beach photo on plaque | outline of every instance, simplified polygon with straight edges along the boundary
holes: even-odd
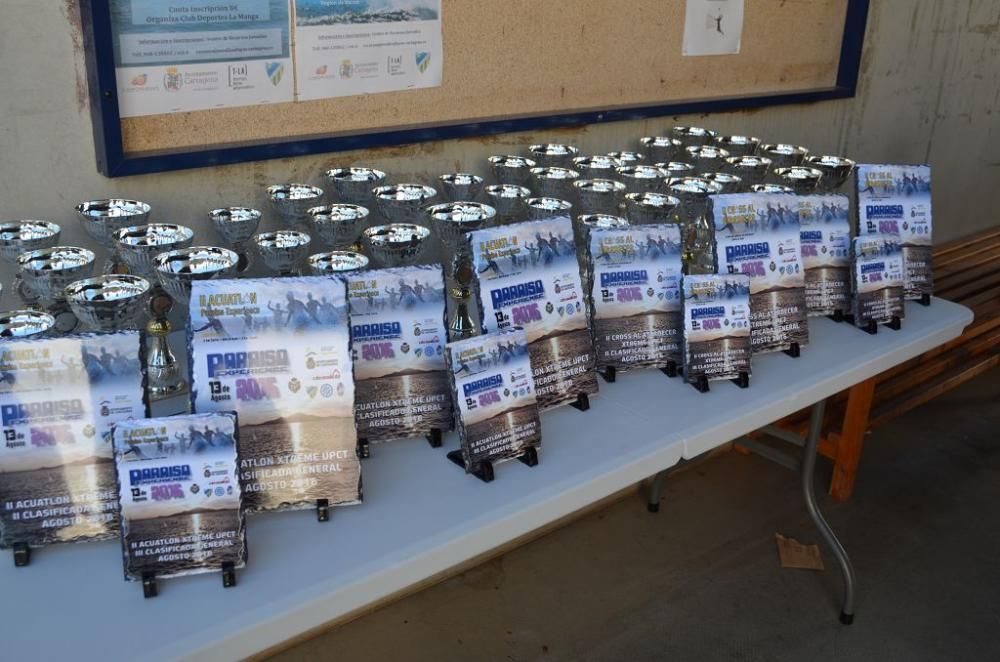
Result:
[[[453,425],[451,386],[443,350],[446,342],[444,278],[440,266],[413,266],[360,272],[347,277],[355,382],[355,416],[359,438],[374,442],[423,435],[435,430],[448,431]]]
[[[682,280],[684,315],[684,378],[692,382],[703,376],[709,381],[738,378],[741,373],[751,373],[751,325],[750,280],[748,276],[738,275],[686,275]]]
[[[111,432],[114,423],[146,416],[139,332],[132,331],[35,340],[6,340],[0,343],[0,405],[4,442],[0,452],[0,547],[7,548],[17,545],[38,546],[118,537],[117,504]]]
[[[749,276],[750,282],[751,328],[752,352],[761,353],[788,350],[795,344],[803,348],[808,342],[808,314],[805,297],[805,274],[801,259],[799,215],[796,205],[796,197],[785,194],[752,193],[715,195],[710,197],[714,223],[718,274]]]
[[[589,258],[593,275],[591,296],[592,308],[592,326],[598,370],[611,367],[617,370],[651,367],[665,367],[672,361],[676,367],[682,365],[683,316],[680,287],[682,264],[679,226],[669,224],[636,226],[626,229],[592,229],[589,235]]]
[[[904,267],[904,299],[917,299],[933,293],[931,189],[931,174],[929,165],[859,164],[856,169],[859,234],[896,234],[900,237]]]
[[[541,428],[526,334],[521,328],[508,330],[449,343],[446,350],[454,391],[463,460],[467,471],[472,471],[476,465],[485,461],[492,463],[520,456],[530,447],[539,447],[541,439]]]
[[[580,395],[590,396],[598,391],[594,352],[589,328],[587,308],[574,241],[572,224],[568,215],[469,232],[469,237],[478,284],[478,293],[485,331],[493,332],[515,327],[524,327],[528,338],[531,362],[539,406],[542,410],[577,401]]]
[[[245,506],[249,512],[274,509],[308,508],[325,499],[329,505],[355,504],[361,501],[361,473],[354,419],[354,389],[345,283],[337,278],[319,276],[197,281],[193,284],[189,325],[194,412],[235,411],[239,414],[240,474]]]
[[[220,571],[226,566],[236,569],[245,565],[247,555],[237,454],[237,419],[233,413],[209,413],[124,421],[114,427],[113,438],[120,507],[122,547],[126,580],[140,580],[149,573],[159,578]]]
[[[855,237],[853,247],[854,262],[853,275],[855,324],[864,328],[871,322],[882,324],[890,323],[894,317],[900,319],[904,317],[903,293],[904,285],[902,252],[898,235],[892,234],[872,234]]]
[[[809,316],[833,315],[838,311],[848,315],[851,307],[851,233],[849,215],[849,199],[843,195],[804,195],[797,198],[798,206],[802,260],[805,271],[805,284],[806,300]]]

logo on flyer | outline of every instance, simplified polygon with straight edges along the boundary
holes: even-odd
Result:
[[[341,61],[339,69],[339,74],[341,78],[351,78],[353,74],[353,65],[351,59],[345,59]]]
[[[387,58],[387,71],[390,76],[397,75],[402,75],[406,73],[403,67],[403,60],[402,55],[389,55]]]
[[[269,62],[265,64],[265,70],[271,81],[274,86],[277,86],[281,80],[284,72],[284,65],[280,62]]]
[[[239,65],[228,65],[228,86],[231,88],[240,88],[246,86],[249,76],[248,69],[248,65],[246,63]]]
[[[327,74],[328,70],[328,65],[324,64],[315,69],[315,75],[319,76],[323,76]]]
[[[422,75],[427,69],[429,65],[430,59],[430,53],[426,52],[417,52],[415,58],[417,67]]]
[[[168,67],[164,73],[163,82],[165,89],[169,91],[179,91],[183,84],[183,80],[178,68],[176,67]]]
[[[139,87],[145,86],[148,81],[148,76],[146,73],[142,73],[136,75],[131,79],[130,84],[134,86]]]

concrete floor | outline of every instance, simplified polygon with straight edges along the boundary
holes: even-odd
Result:
[[[278,656],[282,660],[517,660],[883,660],[1000,659],[1000,371],[994,370],[869,435],[854,498],[843,505],[823,498],[820,504],[854,561],[859,579],[857,618],[853,627],[839,625],[840,576],[832,556],[824,550],[825,572],[781,569],[773,536],[778,532],[807,543],[820,542],[804,511],[796,475],[757,457],[729,453],[682,470],[668,480],[659,515],[648,514],[640,497],[630,497],[473,570],[304,643]],[[816,484],[826,486],[831,465],[821,460]]]

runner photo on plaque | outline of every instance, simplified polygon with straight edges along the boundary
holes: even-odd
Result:
[[[754,354],[790,350],[793,346],[804,347],[808,342],[808,315],[805,291],[805,274],[801,259],[799,216],[795,196],[784,194],[751,193],[715,195],[710,197],[715,233],[717,256],[717,273],[729,275],[742,274],[750,277],[751,329],[751,346]]]
[[[588,396],[598,392],[594,351],[589,327],[586,297],[581,284],[580,266],[576,254],[572,224],[568,216],[560,216],[543,220],[526,222],[470,232],[469,236],[478,283],[478,292],[485,331],[493,332],[519,326],[526,330],[539,407],[543,410],[578,401],[579,396]]]
[[[682,365],[683,317],[680,287],[682,265],[679,226],[671,224],[633,226],[628,229],[592,229],[589,236],[589,257],[593,274],[591,298],[592,306],[592,322],[597,368],[601,370],[609,367],[619,370],[665,367],[672,362],[676,366]]]
[[[931,189],[931,171],[928,165],[859,164],[856,170],[859,234],[897,234],[901,240],[904,269],[904,299],[919,300],[933,293]]]
[[[413,266],[360,272],[347,277],[355,380],[355,416],[359,438],[374,442],[428,434],[434,430],[447,431],[453,427],[452,394],[444,352],[446,340],[444,280],[440,266]]]
[[[4,340],[0,345],[0,414],[2,418],[4,443],[0,451],[0,547],[36,547],[60,543],[112,539],[118,536],[117,504],[111,430],[116,422],[147,416],[138,331],[119,332],[33,340]]]
[[[741,373],[751,374],[751,325],[750,278],[743,275],[686,275],[682,280],[684,315],[684,376],[687,381],[694,382],[703,376],[709,381],[738,378]]]
[[[241,568],[245,565],[247,553],[237,454],[237,419],[233,413],[210,413],[124,421],[114,427],[113,437],[120,506],[122,547],[126,580],[135,581],[150,575],[163,578]]]
[[[539,447],[541,440],[541,429],[526,333],[521,329],[511,329],[450,343],[445,347],[453,383],[462,455],[467,472],[471,472],[480,462],[495,462],[520,456],[530,447]]]
[[[310,508],[325,500],[328,506],[360,503],[361,497],[361,473],[354,419],[354,392],[345,283],[337,278],[321,276],[195,281],[190,304],[192,395],[195,412],[235,411],[239,414],[240,476],[247,511]]]
[[[806,195],[798,197],[798,206],[802,260],[805,271],[806,302],[809,316],[819,316],[832,315],[839,311],[847,315],[851,307],[851,234],[849,216],[849,199],[843,195]]]
[[[902,319],[905,313],[903,301],[904,281],[903,273],[904,267],[899,236],[892,234],[872,234],[855,237],[853,247],[854,262],[853,275],[855,325],[866,328],[871,323],[888,324],[895,318]]]

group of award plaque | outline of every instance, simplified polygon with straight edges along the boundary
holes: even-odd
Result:
[[[539,462],[542,411],[567,404],[585,412],[602,376],[610,383],[624,370],[658,369],[703,391],[720,379],[749,387],[753,355],[779,351],[796,358],[809,339],[808,317],[825,316],[875,334],[881,324],[898,330],[906,298],[931,304],[929,166],[859,165],[843,157],[810,155],[806,148],[676,126],[665,135],[641,139],[639,151],[584,156],[570,145],[533,145],[527,154],[490,157],[494,185],[469,172],[445,174],[436,188],[416,183],[389,184],[385,173],[372,168],[340,168],[327,172],[332,201],[316,186],[289,184],[268,187],[270,209],[283,229],[258,233],[262,212],[241,206],[210,211],[211,225],[232,248],[196,245],[191,227],[149,221],[150,206],[118,198],[81,203],[76,210],[87,234],[112,255],[96,277],[94,250],[59,244],[60,227],[34,219],[0,224],[0,257],[19,267],[13,290],[23,304],[0,318],[0,406],[5,444],[0,449],[0,547],[12,549],[16,565],[28,565],[33,547],[120,538],[125,579],[141,582],[147,598],[158,594],[157,579],[213,571],[230,587],[247,557],[245,514],[309,508],[324,522],[335,507],[362,503],[362,458],[378,461],[374,444],[421,436],[440,448],[444,432],[456,429],[461,443],[446,457],[482,481],[493,481],[497,464],[514,458],[531,467]],[[186,306],[187,376],[168,342],[172,307]],[[188,413],[149,419],[150,403],[185,393]],[[258,257],[273,276],[251,278],[246,270]],[[424,254],[436,240],[444,259],[428,265]]]

